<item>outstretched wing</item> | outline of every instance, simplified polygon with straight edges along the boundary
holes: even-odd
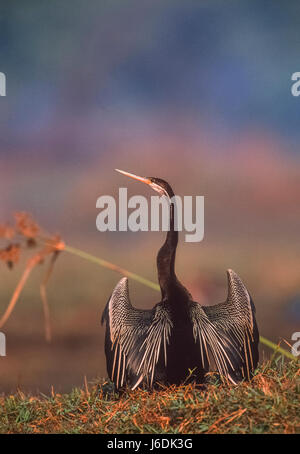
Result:
[[[107,304],[102,316],[102,323],[106,320],[106,348],[107,368],[110,377],[118,389],[128,383],[134,390],[141,382],[145,381],[152,386],[159,358],[163,355],[165,364],[167,360],[166,353],[166,347],[169,342],[170,332],[172,325],[166,309],[162,304],[158,304],[151,310],[140,310],[133,307],[130,302],[128,288],[128,278],[122,278],[116,286]]]
[[[258,351],[259,335],[255,317],[255,308],[251,298],[245,286],[237,274],[231,270],[227,270],[228,284],[228,296],[226,302],[211,306],[202,306],[204,311],[213,327],[220,335],[224,335],[235,348],[229,349],[229,357],[234,359],[235,365],[233,369],[229,366],[228,373],[229,378],[236,382],[243,378],[250,379],[251,376],[258,363]]]
[[[212,370],[212,361],[222,378],[226,377],[235,383],[235,382],[232,376],[234,371],[239,367],[239,363],[240,357],[238,349],[234,341],[233,341],[222,331],[215,326],[209,319],[205,311],[205,307],[196,302],[190,302],[190,313],[193,329],[193,335],[195,343],[199,345],[200,361],[205,372]]]

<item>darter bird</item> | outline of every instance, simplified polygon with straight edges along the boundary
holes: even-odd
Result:
[[[249,380],[258,362],[258,351],[259,335],[255,315],[255,307],[250,295],[239,276],[232,270],[227,270],[228,286],[228,295],[225,302],[211,306],[203,306],[193,300],[192,296],[177,278],[175,271],[175,257],[178,240],[178,232],[175,228],[174,203],[169,203],[169,229],[164,243],[157,254],[157,263],[158,279],[161,291],[161,300],[150,310],[136,309],[130,302],[127,277],[122,278],[115,287],[102,315],[102,323],[106,323],[105,349],[108,375],[118,390],[127,386],[133,389],[143,386],[150,389],[159,385],[181,384],[192,381],[199,384],[204,383],[207,372],[216,371],[222,379],[235,384],[244,379]],[[119,170],[123,174],[146,184],[163,196],[167,196],[171,202],[174,192],[166,181],[153,177],[141,177]]]

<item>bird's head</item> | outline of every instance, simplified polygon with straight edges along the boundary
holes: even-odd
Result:
[[[114,169],[124,175],[139,181],[148,185],[154,190],[160,194],[160,196],[166,196],[170,198],[174,197],[174,193],[170,185],[165,181],[159,178],[155,177],[143,177],[132,174],[118,169]]]

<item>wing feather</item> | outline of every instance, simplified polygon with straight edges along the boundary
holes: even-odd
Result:
[[[191,302],[190,311],[193,328],[194,342],[199,343],[200,355],[201,360],[204,370],[212,369],[211,359],[213,360],[217,370],[223,378],[226,377],[232,381],[232,371],[237,368],[239,359],[239,353],[236,344],[227,335],[216,328],[206,315],[205,311],[205,307],[195,302]]]
[[[154,380],[158,362],[161,354],[163,354],[165,363],[167,362],[167,346],[169,342],[170,333],[172,325],[167,309],[163,305],[159,303],[151,310],[142,310],[134,308],[130,303],[127,278],[122,278],[116,286],[107,304],[102,317],[102,322],[106,321],[106,352],[108,373],[111,379],[119,389],[128,383],[133,390],[143,381],[152,386]]]
[[[258,350],[259,336],[255,316],[255,308],[248,291],[239,276],[232,270],[227,270],[228,284],[228,296],[226,302],[211,306],[202,306],[204,311],[210,322],[218,333],[223,333],[230,342],[234,346],[234,350],[229,349],[229,358],[234,358],[235,366],[229,369],[229,376],[234,381],[238,381],[243,378],[250,379],[255,368],[258,362]],[[238,351],[238,356],[235,352]]]

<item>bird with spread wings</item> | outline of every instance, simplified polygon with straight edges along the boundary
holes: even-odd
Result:
[[[166,239],[157,256],[158,277],[162,298],[151,310],[136,309],[130,302],[127,277],[122,278],[116,286],[103,312],[102,323],[106,322],[105,349],[108,375],[118,389],[128,386],[132,389],[142,386],[149,388],[159,385],[180,384],[188,380],[203,383],[208,371],[217,371],[221,378],[235,384],[244,379],[250,379],[258,363],[258,351],[259,335],[255,315],[255,307],[250,295],[239,276],[232,270],[227,270],[228,284],[228,295],[225,302],[211,306],[204,306],[194,301],[190,293],[179,281],[175,273],[175,256],[178,240],[178,233],[174,227],[174,205],[170,203],[170,228],[167,233]],[[169,184],[162,179],[140,177],[120,171],[126,175],[148,184],[161,195],[170,199],[175,195]]]

